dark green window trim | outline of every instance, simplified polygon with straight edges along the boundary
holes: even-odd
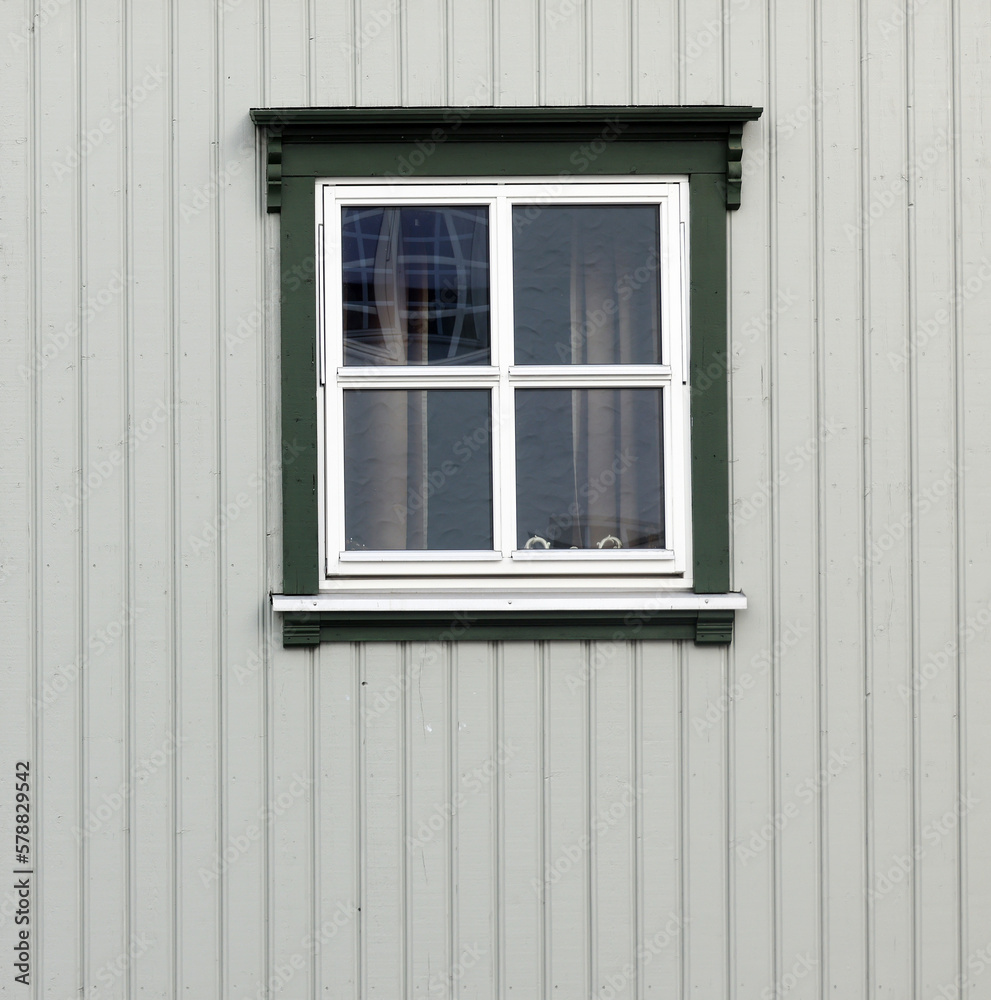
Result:
[[[740,207],[742,179],[742,138],[744,123],[760,118],[759,107],[697,107],[459,108],[306,108],[252,109],[251,118],[267,135],[266,208],[281,213],[281,338],[283,457],[283,594],[310,595],[318,592],[317,417],[315,402],[316,324],[314,181],[320,177],[528,176],[658,174],[688,174],[690,181],[691,258],[690,262],[693,575],[695,593],[725,593],[729,587],[729,523],[727,357],[727,211]],[[663,637],[725,643],[731,641],[734,611],[658,612],[602,615],[495,612],[474,614],[470,637],[484,639]],[[288,645],[328,641],[451,637],[452,621],[442,615],[379,613],[285,612],[283,641]]]

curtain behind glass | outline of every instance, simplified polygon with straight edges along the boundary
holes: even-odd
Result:
[[[530,206],[514,207],[514,303],[515,359],[517,364],[570,365],[661,364],[659,211],[656,205]],[[602,389],[582,390],[517,390],[517,483],[518,541],[519,546],[661,548],[664,543],[660,389]]]
[[[513,218],[515,362],[520,365],[605,364],[662,364],[660,346],[659,241],[659,212],[657,206],[623,205],[557,206],[514,206]]]

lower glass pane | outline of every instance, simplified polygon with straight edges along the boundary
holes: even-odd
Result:
[[[658,388],[597,389],[521,389],[516,391],[517,491],[517,547],[539,549],[554,548],[664,548],[662,449],[662,390]]]
[[[489,550],[493,549],[492,480],[490,393],[488,389],[422,390],[377,389],[344,391],[344,452],[346,549],[353,550]]]

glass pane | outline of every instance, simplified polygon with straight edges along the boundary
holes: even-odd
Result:
[[[664,548],[661,418],[661,389],[602,389],[523,389],[516,391],[517,489],[518,548]]]
[[[471,549],[493,549],[490,390],[346,390],[344,396],[344,459],[346,548],[376,550]]]
[[[389,365],[488,364],[490,335],[488,207],[482,206],[418,207],[344,207],[342,217],[343,318],[345,365]]]
[[[624,205],[558,206],[519,205],[513,208],[514,300],[515,312],[515,360],[517,364],[660,364],[659,215],[658,206]]]

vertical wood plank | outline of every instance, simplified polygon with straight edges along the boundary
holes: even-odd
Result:
[[[450,984],[445,984],[449,995],[500,996],[498,961],[501,949],[497,929],[501,901],[498,884],[500,864],[496,834],[499,803],[498,791],[500,775],[516,756],[516,749],[499,739],[498,668],[494,644],[464,641],[452,644],[456,674],[455,688],[457,697],[452,718],[452,734],[457,743],[454,759],[454,800],[457,805],[454,864],[456,891],[454,918],[455,922]]]
[[[100,989],[110,998],[124,998],[129,988],[125,965],[130,952],[129,857],[126,830],[130,828],[128,790],[133,775],[129,749],[129,624],[106,632],[116,640],[95,646],[83,677],[82,783],[85,920],[84,989]],[[130,458],[141,421],[152,418],[144,400],[132,407],[125,327],[128,289],[123,290],[87,329],[86,350],[81,360],[82,398],[81,414],[82,482],[78,496],[87,548],[82,601],[85,635],[98,637],[108,622],[132,617],[127,566],[130,539],[127,488]],[[91,5],[82,23],[81,118],[85,156],[78,169],[84,193],[81,216],[84,229],[82,281],[85,288],[110,288],[115,275],[128,275],[131,265],[124,239],[123,169],[129,129],[128,113],[111,109],[128,107],[123,28],[116,0]],[[151,429],[151,436],[162,433],[160,425]]]
[[[545,994],[546,899],[551,887],[546,885],[545,812],[544,748],[542,732],[544,705],[544,673],[543,643],[508,643],[502,645],[503,680],[499,696],[500,737],[503,746],[512,749],[512,755],[501,772],[499,831],[500,885],[499,938],[502,944],[498,974],[504,996],[540,1000]]]
[[[404,744],[405,800],[407,804],[403,841],[408,898],[405,909],[407,948],[408,989],[416,996],[430,995],[431,987],[449,990],[449,976],[454,965],[455,881],[454,862],[459,801],[453,779],[457,738],[452,729],[452,648],[450,643],[411,643],[404,693],[406,738]]]
[[[541,0],[542,14],[539,28],[541,41],[540,64],[540,103],[552,106],[558,105],[565,106],[588,103],[588,80],[586,72],[586,24],[588,0]]]
[[[29,34],[30,4],[22,2],[8,5],[0,13],[0,35],[8,44],[0,67],[0,91],[9,96],[5,106],[6,141],[0,151],[0,217],[5,220],[6,255],[0,302],[6,322],[0,336],[0,396],[3,401],[4,434],[0,438],[0,529],[4,542],[0,558],[0,634],[4,635],[5,659],[0,681],[0,800],[13,806],[17,803],[17,763],[28,763],[34,811],[44,804],[35,720],[37,688],[41,673],[38,588],[40,565],[36,557],[39,528],[37,471],[42,457],[38,450],[38,361],[42,332],[33,255],[38,216],[38,140],[35,77],[36,53]],[[0,811],[0,836],[6,844],[16,845],[17,819],[15,808]],[[2,942],[14,941],[11,903],[17,902],[11,886],[0,894],[5,903]],[[43,843],[36,815],[25,866],[36,870],[35,854]],[[36,922],[34,938],[36,945],[44,939]],[[33,880],[36,893],[41,880],[37,874]]]
[[[627,0],[588,0],[587,75],[586,90],[590,104],[609,105],[623,105],[631,103],[633,90],[631,3]]]
[[[636,996],[636,961],[641,884],[636,847],[640,812],[643,807],[644,788],[638,783],[637,763],[641,750],[641,732],[635,707],[638,647],[632,643],[592,643],[588,644],[589,669],[595,672],[590,684],[591,714],[589,739],[591,746],[590,777],[591,837],[590,860],[592,971],[592,990],[626,998]]]
[[[132,400],[141,407],[140,446],[134,449],[131,464],[133,534],[130,553],[134,612],[131,689],[133,782],[132,875],[128,889],[132,896],[134,949],[142,952],[133,963],[131,989],[136,993],[174,989],[177,964],[175,933],[177,870],[175,862],[179,743],[175,722],[176,610],[177,547],[174,461],[178,404],[173,377],[176,355],[174,309],[173,212],[175,208],[171,133],[172,81],[168,78],[132,109],[129,122],[128,235],[132,260],[128,319]],[[170,73],[172,26],[169,2],[162,0],[154,10],[146,9],[140,23],[129,22],[130,87],[138,86],[149,71]],[[162,192],[161,198],[141,197],[139,185]]]
[[[365,43],[364,37],[359,34],[354,20],[355,12],[354,2],[349,1],[325,5],[319,4],[314,6],[313,48],[315,63],[312,69],[311,87],[315,90],[317,106],[353,106],[357,103],[355,70],[359,50]]]
[[[557,642],[545,646],[544,733],[545,831],[545,924],[547,991],[569,995],[590,995],[590,869],[591,823],[589,793],[589,733],[588,720],[590,685],[579,683],[582,671],[588,674],[587,643]]]
[[[401,32],[403,79],[402,83],[403,105],[441,106],[447,104],[448,50],[448,34],[450,27],[447,21],[448,10],[445,0],[407,0],[402,9]]]
[[[635,694],[634,711],[640,738],[636,751],[637,788],[641,789],[636,835],[639,843],[637,863],[638,921],[638,964],[635,996],[683,996],[682,950],[686,925],[683,904],[682,780],[681,733],[682,719],[678,645],[662,641],[643,641],[633,651]]]
[[[951,665],[932,676],[933,661],[948,650],[956,651],[958,632],[956,485],[956,344],[946,328],[940,336],[932,336],[909,353],[913,453],[911,462],[914,523],[913,559],[914,646],[912,691],[900,691],[903,702],[914,706],[914,750],[918,779],[915,842],[918,989],[923,996],[937,992],[961,973],[958,827],[965,812],[958,766],[958,717],[956,655],[949,657]],[[946,221],[953,218],[951,81],[952,21],[948,7],[910,8],[906,26],[908,86],[908,184],[911,192],[908,219],[909,337],[914,345],[945,303],[953,300],[955,235]]]
[[[631,6],[631,28],[633,40],[633,83],[632,102],[636,104],[678,104],[680,70],[679,65],[680,48],[679,41],[678,6],[676,0],[660,3],[649,0],[634,0]]]
[[[820,6],[821,65],[818,84],[820,220],[818,255],[821,332],[818,350],[823,389],[822,408],[827,423],[840,427],[821,441],[820,481],[822,576],[819,610],[822,669],[822,727],[827,734],[820,753],[824,760],[849,759],[842,781],[831,782],[824,794],[825,817],[822,867],[824,908],[821,968],[823,991],[852,997],[867,996],[870,957],[867,946],[867,861],[864,837],[867,822],[865,760],[864,592],[860,567],[864,541],[863,426],[863,373],[864,339],[860,225],[862,206],[859,178],[862,101],[860,86],[860,4],[851,0],[827,11]]]
[[[447,100],[450,105],[471,107],[492,105],[497,99],[493,68],[493,51],[495,43],[493,28],[496,17],[492,0],[447,0],[448,45],[447,60]]]
[[[955,283],[952,303],[957,375],[958,463],[963,484],[957,512],[962,646],[958,692],[961,733],[961,794],[976,802],[961,824],[962,964],[972,976],[971,994],[975,996],[987,986],[987,967],[978,975],[972,963],[991,940],[991,868],[985,861],[991,830],[991,752],[987,738],[987,721],[991,716],[991,680],[985,666],[991,659],[991,555],[987,530],[987,498],[991,493],[991,466],[986,459],[986,429],[991,421],[991,348],[985,333],[991,309],[991,250],[986,171],[981,168],[991,154],[988,126],[991,75],[986,71],[991,57],[991,26],[978,6],[960,5],[954,8],[952,73],[954,78],[954,173]]]
[[[865,323],[871,334],[864,361],[866,372],[868,521],[866,584],[868,591],[868,685],[871,713],[868,724],[871,779],[868,840],[870,855],[869,886],[884,887],[880,879],[914,852],[915,784],[912,709],[898,694],[899,686],[912,684],[912,625],[908,610],[912,603],[911,541],[893,526],[911,522],[908,372],[892,370],[886,355],[904,350],[908,320],[905,279],[902,267],[892,268],[892,262],[906,259],[906,197],[903,180],[907,156],[905,113],[891,108],[905,109],[905,37],[903,19],[894,24],[890,5],[869,1],[864,7],[863,51],[871,55],[866,67],[866,166],[864,254],[870,288]],[[881,983],[894,992],[911,996],[916,987],[914,963],[906,961],[905,947],[916,953],[914,874],[871,901],[872,989]]]
[[[317,816],[319,887],[315,941],[318,965],[317,987],[321,995],[336,1000],[357,1000],[363,994],[359,971],[360,921],[358,906],[363,845],[359,837],[358,802],[363,779],[359,769],[360,707],[362,703],[361,653],[358,644],[335,643],[322,647],[320,655],[320,696],[317,738],[319,749],[319,812]]]
[[[733,507],[731,534],[734,585],[748,593],[749,609],[737,619],[728,659],[727,689],[699,715],[686,720],[685,724],[712,737],[724,727],[728,743],[730,923],[730,996],[745,997],[775,981],[776,907],[774,853],[769,844],[751,840],[775,811],[775,711],[774,680],[780,648],[775,653],[775,547],[770,497],[773,493],[769,377],[772,328],[784,322],[797,297],[792,289],[771,290],[771,179],[770,152],[776,98],[769,92],[770,61],[766,26],[767,4],[734,5],[726,29],[730,43],[729,103],[765,107],[762,119],[745,127],[742,207],[729,218],[730,380],[730,476]],[[777,631],[788,646],[811,628],[809,619],[799,622],[782,622]]]
[[[407,745],[405,697],[408,664],[404,647],[372,642],[364,651],[362,730],[360,738],[362,782],[359,819],[362,848],[361,863],[361,980],[365,997],[374,998],[406,997],[411,986],[407,970],[410,943],[408,936],[408,856],[405,846],[407,809],[406,752]]]
[[[356,16],[357,99],[360,106],[403,106],[407,100],[404,88],[405,71],[403,43],[402,8],[396,0],[354,0]]]
[[[83,779],[82,745],[83,675],[89,661],[89,637],[82,617],[83,519],[75,500],[82,480],[80,367],[88,330],[82,319],[87,296],[81,292],[80,250],[85,241],[81,219],[82,184],[78,173],[80,142],[80,24],[69,10],[52,19],[39,36],[32,31],[32,9],[20,30],[33,55],[35,208],[33,242],[38,340],[45,364],[36,376],[35,443],[38,464],[35,474],[37,539],[34,554],[38,576],[36,618],[39,671],[36,709],[37,749],[35,796],[37,819],[36,856],[42,868],[34,901],[37,912],[47,914],[38,926],[36,968],[49,990],[68,996],[80,989],[84,980],[82,916],[85,907],[83,854],[77,830],[83,827]]]
[[[542,103],[539,68],[543,41],[543,23],[540,4],[527,0],[492,0],[494,25],[493,46],[493,72],[494,84],[493,103],[500,106],[535,105]]]
[[[682,37],[680,49],[680,86],[681,102],[691,105],[723,103],[723,51],[726,16],[723,0],[684,0],[681,4],[681,25]]]
[[[219,663],[222,640],[219,601],[220,568],[225,560],[219,517],[220,426],[218,395],[220,355],[216,205],[201,213],[182,213],[181,206],[191,204],[216,171],[218,77],[216,20],[213,8],[172,7],[175,51],[183,53],[183,65],[172,68],[173,107],[183,111],[175,127],[174,197],[180,209],[175,225],[175,320],[177,327],[176,389],[180,403],[176,429],[178,524],[176,719],[180,743],[177,796],[177,989],[219,995],[222,989],[220,968],[215,959],[220,946],[222,881],[209,881],[198,874],[224,869],[220,777],[221,752]]]
[[[821,961],[820,817],[824,795],[832,781],[843,781],[842,771],[835,777],[820,756],[818,621],[818,459],[822,440],[831,432],[824,426],[816,361],[819,335],[816,272],[817,224],[815,121],[819,113],[816,92],[816,27],[810,7],[772,4],[773,117],[768,126],[774,130],[774,248],[772,289],[775,296],[784,288],[797,300],[771,331],[772,427],[772,496],[776,557],[773,569],[779,579],[774,609],[779,622],[805,622],[805,630],[780,657],[775,691],[784,710],[776,718],[778,763],[774,809],[758,830],[758,840],[772,839],[778,878],[779,936],[775,977],[778,982],[810,962],[818,969]],[[808,988],[819,980],[815,972]]]
[[[267,680],[273,650],[282,641],[278,631],[273,632],[258,592],[267,572],[265,483],[274,476],[266,449],[265,340],[264,246],[257,168],[262,153],[255,132],[243,109],[263,92],[259,7],[253,4],[220,7],[220,66],[222,79],[216,183],[204,192],[216,191],[219,235],[219,314],[223,338],[220,395],[225,417],[222,430],[222,508],[229,513],[225,526],[226,551],[222,595],[226,628],[222,657],[223,767],[223,842],[230,843],[232,837],[249,837],[236,863],[229,867],[224,884],[224,987],[230,997],[249,995],[267,978],[267,824],[261,823],[269,796],[266,750],[268,710]]]
[[[682,838],[680,857],[682,870],[683,904],[686,926],[683,937],[683,990],[685,995],[719,995],[725,991],[728,975],[726,921],[727,892],[725,730],[721,726],[705,733],[683,724],[681,730],[682,802],[681,806]],[[717,648],[691,647],[683,643],[680,650],[680,685],[682,718],[687,719],[703,716],[709,704],[717,701],[725,683],[725,652]]]

